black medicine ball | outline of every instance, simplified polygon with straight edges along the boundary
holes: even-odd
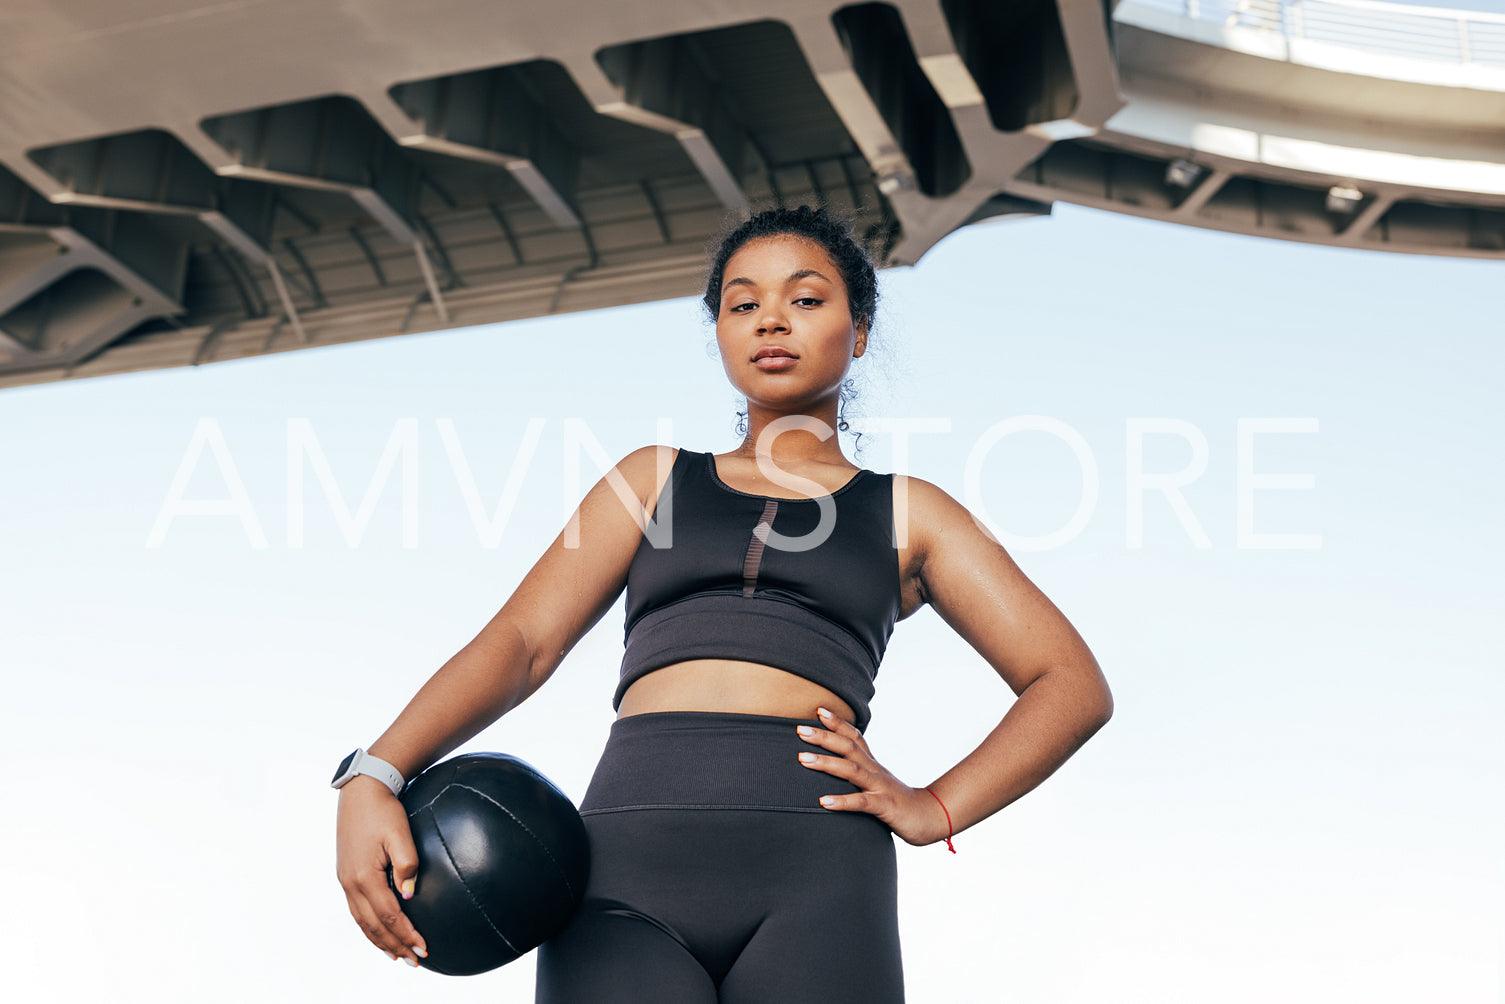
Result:
[[[527,953],[565,928],[582,900],[589,871],[588,833],[574,804],[554,784],[524,761],[499,752],[460,755],[431,767],[412,782],[401,795],[419,856],[415,895],[400,905],[425,941],[428,957],[419,961],[424,968],[448,975],[470,975],[494,969]]]

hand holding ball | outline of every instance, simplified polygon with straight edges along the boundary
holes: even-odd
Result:
[[[580,905],[589,873],[589,845],[584,825],[573,803],[543,775],[520,759],[499,752],[462,755],[433,766],[413,781],[401,795],[417,850],[418,867],[414,897],[401,903],[404,912],[424,938],[428,953],[421,966],[448,975],[470,975],[497,968],[529,952],[564,928]]]

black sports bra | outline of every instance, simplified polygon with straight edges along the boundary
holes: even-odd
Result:
[[[714,658],[757,662],[794,673],[830,689],[854,708],[857,729],[866,729],[875,676],[902,604],[893,522],[893,476],[862,470],[835,492],[815,499],[787,499],[748,494],[728,487],[717,476],[713,454],[680,450],[654,510],[654,521],[669,540],[644,538],[632,560],[627,578],[624,658],[612,708],[617,709],[629,685],[653,670],[682,661]]]

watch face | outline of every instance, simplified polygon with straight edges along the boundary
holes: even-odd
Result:
[[[332,785],[338,787],[340,781],[350,769],[354,761],[361,751],[357,749],[347,756],[340,764],[332,781]]]

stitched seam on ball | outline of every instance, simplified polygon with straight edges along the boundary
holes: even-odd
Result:
[[[434,805],[443,797],[444,791],[442,790],[437,794],[428,802],[421,806],[416,807],[407,813],[408,817],[412,819],[425,810],[429,809]]]
[[[547,845],[515,814],[505,806],[493,799],[484,792],[469,786],[455,783],[454,787],[463,788],[470,791],[499,808],[515,821],[518,826],[534,840],[555,866],[572,898],[576,897],[569,879],[567,871],[554,856]]]
[[[496,926],[479,902],[470,888],[469,884],[449,848],[441,829],[436,825],[434,830],[446,854],[455,873],[460,879],[460,883],[473,905],[500,940],[517,956],[523,955]]]

